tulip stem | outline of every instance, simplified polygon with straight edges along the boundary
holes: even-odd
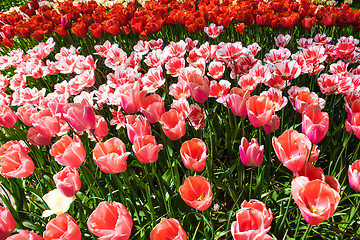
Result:
[[[356,214],[358,211],[360,206],[360,202],[358,197],[356,197],[356,199],[357,205],[355,210],[352,214],[349,221],[346,224],[343,230],[343,232],[346,232],[347,229],[350,224],[356,215]],[[350,208],[349,213],[350,215],[351,210]]]
[[[92,134],[95,139],[98,144],[99,142],[95,134],[94,129],[90,129],[91,134]]]
[[[253,169],[254,169],[251,165],[250,170],[250,176],[249,191],[249,200],[251,200],[252,188],[253,173]]]
[[[305,240],[306,239],[308,234],[311,230],[312,226],[311,224],[308,224],[307,230],[306,231],[302,238],[302,240]]]

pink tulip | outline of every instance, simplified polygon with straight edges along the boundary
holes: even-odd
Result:
[[[157,145],[157,144],[154,136],[150,135],[145,135],[147,136],[137,136],[134,141],[132,148],[136,156],[139,160],[141,162],[145,164],[148,163],[152,163],[157,161],[159,152],[163,147],[162,143]]]
[[[16,222],[12,215],[11,214],[10,210],[6,207],[4,207],[0,206],[0,240],[4,240],[15,230],[16,226]]]
[[[241,209],[236,212],[236,221],[232,223],[231,230],[232,235],[235,240],[241,240],[264,239],[266,233],[270,230],[270,226],[272,219],[272,213],[271,209],[266,209],[266,205],[257,200],[250,200],[250,202],[244,201],[241,206]]]
[[[99,237],[99,240],[115,239],[118,240],[127,240],[130,236],[133,223],[132,219],[129,213],[123,204],[115,202],[111,204],[107,202],[101,202],[97,207],[92,213],[87,221],[87,225],[90,232]]]
[[[181,116],[179,112],[174,109],[172,109],[161,115],[160,121],[159,121],[166,136],[170,139],[174,141],[181,138],[181,137],[185,135],[186,131],[185,121]]]
[[[266,134],[269,134],[277,130],[280,126],[280,119],[275,113],[271,118],[270,122],[264,125],[263,128]]]
[[[84,100],[80,103],[70,103],[65,106],[64,110],[65,112],[63,116],[66,121],[77,131],[83,131],[96,128],[95,127],[96,121],[94,112],[93,107],[88,104],[86,100]]]
[[[164,102],[160,95],[156,94],[152,94],[140,100],[140,108],[142,113],[143,113],[150,123],[155,123],[159,121],[161,116],[165,111]]]
[[[73,196],[79,191],[81,187],[81,183],[79,174],[76,168],[70,167],[65,167],[64,169],[53,176],[56,186],[61,192],[64,196],[68,197],[72,197]]]
[[[53,219],[46,225],[46,229],[43,234],[44,240],[58,240],[77,239],[81,239],[81,234],[80,229],[78,225],[74,219],[69,215],[65,213],[62,213],[58,215]]]
[[[107,136],[108,134],[109,129],[106,121],[104,117],[99,115],[96,115],[95,118],[95,125],[94,134],[96,138],[96,140],[95,140],[93,135],[90,132],[89,134],[89,138],[94,141],[98,141],[102,141],[103,137]]]
[[[349,183],[350,185],[355,191],[360,192],[360,160],[358,160],[353,163],[353,164],[349,166],[348,175]]]
[[[7,127],[5,128],[10,128],[14,126],[17,121],[17,117],[15,113],[13,112],[11,108],[5,105],[0,105],[0,126]]]
[[[203,77],[198,74],[193,74],[191,75],[190,75],[187,82],[190,90],[191,95],[194,99],[196,101],[200,103],[204,103],[208,98],[210,93],[210,88],[209,79],[208,81],[207,77]]]
[[[268,123],[269,123],[274,113],[273,103],[272,102],[266,95],[261,95],[263,96],[254,96],[250,97],[248,101],[246,102],[247,112],[250,122],[254,127],[258,127],[263,126]]]
[[[28,134],[27,137],[30,143],[34,145],[47,145],[51,144],[51,137],[44,136],[37,131],[34,127],[32,127],[28,130]]]
[[[126,124],[127,134],[130,141],[131,142],[133,143],[135,138],[138,136],[152,135],[151,134],[151,128],[148,120],[141,115],[127,115],[126,118]]]
[[[246,103],[247,101],[250,97],[250,93],[248,90],[244,90],[240,88],[233,88],[230,90],[229,101],[229,106],[234,115],[244,117],[248,116],[247,115]]]
[[[186,168],[191,170],[200,172],[203,171],[206,165],[206,160],[208,156],[206,152],[207,148],[205,144],[202,140],[195,138],[192,139],[184,142],[181,147],[180,152],[181,157]]]
[[[140,87],[139,82],[134,82],[136,83],[130,83],[124,84],[120,86],[116,89],[114,94],[119,100],[119,104],[124,110],[127,114],[133,114],[139,111],[140,109],[140,100],[146,95],[146,91],[140,91]]]
[[[12,178],[16,178],[27,177],[31,175],[34,171],[35,169],[33,161],[26,153],[26,155],[20,152],[15,151],[11,151],[1,156],[0,173],[2,176]]]
[[[28,104],[29,105],[21,106],[17,109],[16,116],[27,126],[32,126],[32,121],[31,123],[30,117],[33,113],[37,113],[37,112],[36,108],[32,105]]]
[[[7,238],[6,240],[44,240],[43,238],[33,232],[32,232],[25,230],[20,230],[19,229],[18,234],[13,235]],[[1,240],[1,236],[0,238]]]
[[[330,187],[327,183],[323,181],[318,179],[310,181],[307,177],[301,177],[295,178],[292,182],[291,189],[293,197],[300,210],[302,215],[306,222],[312,225],[317,225],[326,220],[330,218],[335,212],[339,202],[340,196],[338,192],[334,189]]]
[[[105,142],[101,142],[97,143],[93,151],[93,158],[96,163],[102,171],[108,174],[114,174],[126,171],[127,165],[126,161],[128,157],[131,153],[130,152],[126,152],[126,148],[124,143],[119,139],[114,137],[110,139]]]
[[[248,141],[245,137],[242,137],[241,141],[241,145],[239,147],[240,156],[242,163],[246,166],[259,166],[262,164],[263,158],[264,146],[259,146],[259,145],[258,141],[254,138],[252,138],[250,144]]]
[[[61,139],[54,143],[51,149],[50,150],[50,155],[54,157],[55,157],[55,161],[59,163],[60,165],[73,167],[75,168],[79,168],[85,159],[86,157],[86,152],[80,138],[76,135],[75,135],[73,139],[67,135],[64,135]]]
[[[50,138],[57,134],[60,130],[60,126],[59,117],[53,115],[50,109],[44,109],[44,110],[34,113],[30,116],[30,119],[32,123],[32,125],[39,133],[41,135],[46,138]]]
[[[316,108],[312,107],[308,107],[303,111],[302,116],[302,132],[309,138],[311,142],[316,144],[317,143],[321,141],[325,136],[329,128],[329,117],[327,113],[326,112],[322,112]]]

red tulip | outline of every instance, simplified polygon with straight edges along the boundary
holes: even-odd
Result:
[[[185,135],[186,131],[185,120],[183,119],[178,111],[174,109],[172,109],[161,115],[160,121],[159,121],[166,136],[170,139],[174,141],[181,138],[181,137]]]
[[[189,206],[198,210],[203,211],[209,208],[212,203],[212,189],[210,184],[206,178],[199,176],[190,177],[185,180],[183,185],[181,185],[179,189],[181,197]]]
[[[316,108],[312,107],[309,107],[304,110],[302,114],[302,132],[309,138],[311,142],[316,144],[322,140],[325,136],[329,128],[329,117],[327,113],[326,112],[322,112]]]
[[[102,171],[108,174],[114,174],[126,171],[127,165],[126,161],[128,157],[131,153],[130,152],[126,152],[126,148],[124,143],[119,139],[114,137],[104,142],[97,143],[93,151],[93,158],[96,163]]]
[[[67,135],[63,136],[61,139],[54,143],[49,151],[51,156],[55,157],[55,161],[59,163],[60,165],[72,167],[77,168],[79,168],[85,159],[86,157],[86,152],[80,138],[76,135],[75,135],[73,139]]]
[[[15,230],[16,226],[16,222],[12,215],[11,214],[10,210],[6,207],[4,207],[0,206],[0,240],[4,240]]]
[[[58,240],[77,239],[81,239],[81,234],[80,229],[78,225],[74,219],[69,215],[65,213],[62,213],[58,215],[53,219],[46,225],[46,229],[43,234],[44,240]]]
[[[33,232],[32,232],[25,230],[20,230],[19,229],[18,234],[13,235],[7,238],[6,240],[44,240],[43,238]],[[2,239],[0,236],[0,240]]]
[[[76,22],[72,25],[71,30],[74,34],[80,38],[85,38],[87,35],[87,28],[84,22],[80,21],[79,21],[77,22]]]
[[[328,184],[323,181],[318,179],[310,181],[307,177],[298,177],[293,180],[291,188],[293,198],[298,206],[305,221],[312,225],[317,225],[322,222],[330,218],[334,213],[338,205],[340,198],[339,193],[335,189],[331,188]]]
[[[119,22],[115,20],[111,19],[109,20],[105,20],[103,23],[103,27],[105,32],[109,33],[115,36],[117,36],[121,33],[120,26]]]
[[[92,37],[99,39],[100,39],[103,31],[103,28],[101,24],[99,23],[92,23],[89,27],[89,31]]]
[[[296,172],[300,171],[303,167],[309,155],[311,148],[311,143],[309,139],[303,134],[299,133],[295,130],[286,130],[279,138],[273,137],[272,142],[276,155],[281,162],[282,162],[284,166],[291,170],[291,171]]]
[[[53,176],[53,178],[57,188],[59,189],[64,196],[68,197],[72,197],[79,191],[81,187],[81,183],[79,174],[76,168],[70,167],[65,167],[64,169]]]
[[[258,127],[263,126],[268,123],[269,123],[274,113],[274,109],[272,101],[265,95],[261,95],[263,96],[254,96],[249,98],[249,99],[246,103],[247,110],[247,114],[251,123],[254,127]]]
[[[35,30],[35,31],[31,33],[31,35],[34,39],[38,41],[42,41],[44,38],[44,36],[45,32],[41,29],[37,30]]]
[[[349,166],[348,174],[348,178],[350,186],[355,190],[355,191],[360,192],[360,160],[358,160],[353,163],[353,164]]]
[[[90,216],[87,222],[87,224],[89,231],[98,237],[103,240],[108,239],[127,240],[130,236],[133,223],[132,219],[129,213],[123,204],[115,202],[111,204],[107,202],[101,202]]]
[[[154,227],[150,234],[150,240],[166,240],[170,239],[183,240],[187,240],[187,235],[186,233],[180,224],[179,221],[173,218],[168,219],[164,218],[161,218],[161,222]]]
[[[154,136],[150,135],[145,135],[147,136],[139,136],[135,137],[134,142],[132,148],[136,156],[139,160],[141,162],[145,164],[148,163],[152,163],[157,161],[159,152],[163,147],[162,143],[157,145],[157,144]]]
[[[195,138],[192,139],[184,142],[181,147],[180,151],[181,157],[186,168],[191,170],[200,172],[203,171],[206,165],[206,160],[208,156],[206,152],[207,148],[205,144],[202,140]]]

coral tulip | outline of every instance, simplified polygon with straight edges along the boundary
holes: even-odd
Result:
[[[309,139],[303,134],[299,133],[295,130],[286,130],[279,138],[273,137],[272,142],[277,158],[282,162],[284,166],[291,170],[291,171],[296,172],[300,171],[303,167],[309,155],[311,148],[311,143]]]
[[[340,198],[340,196],[338,192],[323,181],[318,179],[310,181],[307,177],[298,177],[293,180],[291,187],[292,195],[295,201],[298,206],[305,221],[312,225],[317,225],[322,222],[330,218],[334,213],[338,205]]]
[[[189,206],[198,210],[203,211],[209,208],[212,203],[212,197],[213,195],[211,186],[209,182],[206,178],[199,176],[190,177],[185,180],[183,185],[181,185],[179,189],[181,197]]]
[[[254,127],[258,127],[263,126],[268,123],[269,123],[274,113],[273,103],[272,102],[266,95],[261,95],[263,96],[256,96],[250,97],[248,101],[246,103],[247,110],[247,114],[251,123]]]
[[[61,139],[54,143],[51,149],[50,150],[50,155],[54,157],[56,162],[58,162],[60,165],[73,167],[75,168],[79,168],[85,159],[86,157],[86,152],[80,138],[76,135],[75,135],[73,139],[67,135],[63,136]]]
[[[58,240],[77,239],[81,239],[81,234],[80,229],[78,225],[74,219],[69,215],[65,213],[62,213],[58,215],[53,219],[46,225],[46,229],[43,234],[44,240]]]
[[[6,240],[45,240],[40,236],[38,235],[33,232],[32,232],[25,230],[20,230],[19,229],[18,234],[13,235],[7,238]]]
[[[13,127],[17,121],[17,117],[15,113],[13,112],[11,108],[5,105],[4,106],[0,106],[0,126],[4,127],[9,128]]]
[[[133,223],[132,219],[129,213],[123,204],[115,202],[111,204],[107,202],[101,202],[90,216],[87,222],[88,230],[102,240],[108,239],[112,239],[127,240],[130,236]]]
[[[16,151],[11,151],[1,156],[0,173],[2,176],[12,178],[28,177],[29,176],[33,173],[35,169],[34,164],[32,159],[26,155],[20,152]]]
[[[360,192],[360,160],[358,160],[353,163],[353,164],[349,166],[348,174],[348,178],[350,186],[355,190],[355,191]]]
[[[186,233],[180,224],[179,221],[173,218],[167,219],[162,217],[160,223],[156,225],[150,234],[150,240],[166,240],[170,239],[183,240],[187,240],[187,235]]]
[[[127,157],[132,153],[126,152],[126,148],[124,143],[119,139],[114,137],[110,139],[105,142],[101,142],[97,143],[93,151],[93,158],[96,163],[102,171],[108,174],[114,174],[126,171],[127,165],[127,161],[126,163]]]
[[[160,121],[159,121],[166,136],[170,139],[174,141],[181,138],[181,137],[185,135],[186,131],[185,121],[178,111],[174,109],[172,109],[161,115]]]
[[[146,163],[152,163],[157,161],[159,152],[163,147],[162,143],[157,145],[157,144],[154,136],[150,135],[145,135],[147,136],[139,136],[135,137],[134,143],[132,147],[133,150],[136,156],[139,160],[141,162],[145,164]]]
[[[4,207],[0,206],[0,240],[4,240],[15,230],[16,226],[16,222],[12,215],[11,214],[10,210],[6,207]]]
[[[329,117],[327,113],[326,112],[322,112],[318,109],[313,107],[308,107],[303,111],[302,116],[302,130],[305,135],[309,138],[311,142],[316,144],[322,140],[325,136],[329,128]]]
[[[140,100],[140,108],[142,113],[143,113],[150,123],[155,123],[159,121],[161,116],[165,111],[164,102],[160,95],[156,94],[152,94]]]
[[[53,178],[57,188],[60,190],[63,195],[67,197],[71,197],[73,196],[79,191],[81,187],[81,183],[79,174],[76,168],[70,167],[65,167],[64,169],[53,176]]]
[[[180,151],[181,157],[186,168],[191,170],[200,172],[204,170],[206,164],[206,160],[208,156],[206,152],[207,148],[205,144],[202,140],[195,138],[192,139],[184,142],[181,147]]]
[[[280,119],[275,113],[271,118],[270,122],[264,125],[263,128],[266,134],[270,134],[272,132],[276,131],[280,126]]]
[[[247,101],[250,97],[250,93],[248,90],[244,90],[240,88],[233,88],[230,90],[229,101],[229,106],[234,115],[244,117],[246,117],[247,113],[246,104]]]
[[[151,128],[148,119],[143,117],[142,115],[127,115],[126,118],[126,124],[127,134],[130,141],[131,142],[133,143],[135,138],[138,136],[152,135],[151,134]]]
[[[254,138],[252,138],[250,144],[249,142],[244,136],[241,140],[241,144],[239,147],[240,156],[242,163],[246,166],[259,166],[262,164],[263,158],[264,146],[259,146],[259,145],[258,141]]]

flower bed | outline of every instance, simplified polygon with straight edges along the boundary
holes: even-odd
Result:
[[[344,27],[325,28],[319,25],[306,32],[299,24],[289,35],[271,27],[247,26],[242,34],[243,22],[231,17],[228,27],[205,23],[212,16],[207,12],[204,28],[189,36],[189,25],[163,26],[153,32],[136,32],[122,33],[117,37],[103,33],[99,39],[86,35],[77,37],[69,30],[64,37],[48,32],[43,42],[15,37],[12,48],[3,47],[4,55],[0,56],[0,138],[3,144],[0,148],[0,180],[5,194],[0,196],[6,207],[0,207],[0,239],[201,239],[325,239],[356,238],[360,236],[358,217],[359,176],[360,94],[359,40],[349,34],[351,23],[356,30],[357,24],[345,21]],[[211,9],[213,3],[171,2],[168,9],[187,9],[189,16],[200,14],[202,7]],[[164,3],[150,2],[144,7],[135,8],[130,19],[141,17],[142,11],[150,11],[149,16],[162,17]],[[277,20],[286,18],[280,10],[286,7],[273,1],[257,5],[261,10],[266,6],[278,9]],[[242,11],[247,2],[239,2],[239,9],[226,3],[220,6],[221,11]],[[70,2],[65,2],[72,10],[81,12],[80,22],[85,20],[88,10],[80,11],[85,5],[70,7]],[[124,8],[118,5],[109,11],[128,11],[135,4]],[[301,9],[308,5],[304,3],[293,13],[306,18]],[[342,11],[351,14],[347,7],[316,11]],[[180,34],[176,42],[170,40],[175,32]],[[78,19],[74,21],[68,29],[75,29]],[[215,23],[225,16],[218,13]],[[65,19],[55,29],[63,27]],[[93,2],[85,7],[93,8]],[[323,17],[318,23],[325,24]],[[299,37],[303,33],[309,38]]]

